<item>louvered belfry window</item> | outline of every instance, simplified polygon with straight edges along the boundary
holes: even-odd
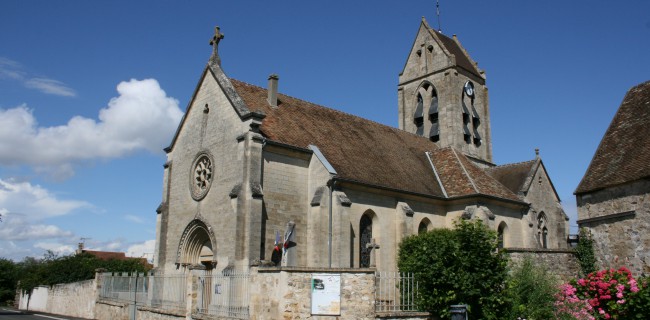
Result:
[[[467,81],[463,87],[461,99],[462,106],[463,128],[462,127],[464,139],[467,144],[473,143],[477,146],[481,145],[482,138],[479,133],[480,117],[474,105],[475,99],[474,85],[471,81]]]
[[[417,98],[417,104],[416,109],[414,115],[414,123],[417,127],[416,134],[422,136],[424,132],[424,119],[423,104],[424,104],[422,95],[418,93]]]
[[[439,141],[440,137],[439,118],[439,113],[438,96],[436,90],[432,88],[431,96],[431,100],[429,108],[429,120],[431,123],[431,128],[429,133],[429,137],[431,141],[435,142]]]

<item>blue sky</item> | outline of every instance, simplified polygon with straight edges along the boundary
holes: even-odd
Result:
[[[211,53],[208,43],[217,24],[226,36],[219,46],[223,69],[231,77],[264,87],[269,73],[280,74],[280,92],[392,126],[397,126],[397,77],[404,64],[422,16],[436,27],[435,1],[413,0],[389,1],[54,1],[0,1],[0,215],[0,256],[19,260],[26,256],[41,256],[46,249],[69,254],[83,237],[89,249],[119,251],[152,258],[157,206],[161,199],[164,152]],[[441,1],[442,32],[455,35],[488,75],[494,157],[497,164],[531,160],[537,147],[574,226],[576,201],[572,195],[626,91],[635,84],[650,80],[650,2],[645,0],[607,1]]]

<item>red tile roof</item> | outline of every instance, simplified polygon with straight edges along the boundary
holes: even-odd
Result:
[[[575,194],[585,193],[650,177],[650,80],[634,87],[628,91],[604,136],[582,180],[576,189]]]
[[[127,258],[124,252],[111,252],[101,251],[83,250],[82,252],[90,254],[101,260],[109,260],[113,259],[118,260],[126,260]]]

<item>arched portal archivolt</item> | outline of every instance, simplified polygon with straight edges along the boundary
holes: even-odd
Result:
[[[214,234],[211,227],[200,219],[193,219],[186,227],[181,237],[178,248],[176,263],[182,265],[195,265],[202,264],[210,268],[216,265],[216,252],[217,248]]]

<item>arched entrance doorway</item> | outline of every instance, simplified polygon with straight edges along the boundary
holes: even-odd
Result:
[[[212,229],[199,219],[195,219],[188,224],[184,231],[179,244],[177,256],[177,265],[186,266],[191,265],[195,266],[202,265],[208,270],[210,270],[216,266],[216,245],[212,231]]]

